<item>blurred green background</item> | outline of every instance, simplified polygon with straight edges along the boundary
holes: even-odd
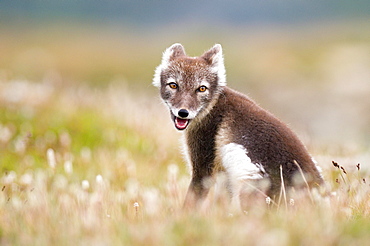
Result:
[[[0,80],[2,84],[0,95],[2,101],[11,100],[11,89],[5,90],[4,83],[20,80],[30,81],[35,84],[49,82],[62,88],[84,85],[92,86],[96,90],[104,90],[113,84],[123,85],[129,95],[139,95],[158,103],[157,90],[151,86],[153,71],[160,61],[162,52],[173,43],[181,42],[190,56],[197,56],[217,42],[223,46],[229,86],[242,91],[291,125],[309,146],[337,153],[368,150],[370,146],[370,6],[369,0],[353,1],[289,1],[244,1],[240,0],[224,1],[121,1],[115,0],[97,1],[67,0],[63,1],[51,0],[0,1]]]

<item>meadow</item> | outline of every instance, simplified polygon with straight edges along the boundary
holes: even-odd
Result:
[[[182,204],[190,178],[178,146],[181,133],[176,132],[151,80],[155,66],[159,64],[162,50],[173,43],[163,43],[163,39],[154,39],[149,46],[142,36],[118,34],[114,31],[95,32],[84,28],[72,31],[39,28],[19,33],[10,28],[1,27],[2,32],[7,34],[0,37],[2,59],[0,67],[0,245],[367,245],[370,240],[370,185],[369,122],[370,65],[368,33],[329,32],[322,36],[309,39],[299,31],[289,35],[285,32],[270,34],[255,32],[250,36],[234,35],[235,39],[224,38],[220,41],[224,46],[229,85],[249,95],[291,125],[301,138],[322,168],[331,195],[324,197],[313,191],[308,198],[298,192],[275,203],[251,204],[247,211],[234,211],[223,194],[215,186],[203,207],[194,211],[182,211]],[[199,44],[178,34],[173,40],[182,38],[191,55],[196,55],[215,43],[211,36]]]

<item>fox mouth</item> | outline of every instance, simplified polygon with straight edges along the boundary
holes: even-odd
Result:
[[[185,119],[174,116],[174,121],[175,127],[179,130],[185,130],[187,127],[190,121],[190,119]]]

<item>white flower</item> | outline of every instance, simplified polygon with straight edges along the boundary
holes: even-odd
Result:
[[[83,180],[82,183],[82,189],[84,190],[88,190],[90,186],[89,181],[87,180]]]
[[[98,183],[100,185],[104,184],[103,183],[103,178],[100,174],[96,176],[96,183]]]
[[[55,153],[53,149],[49,148],[47,151],[47,157],[48,163],[51,168],[55,168],[56,166],[56,162]]]
[[[266,197],[266,202],[269,206],[271,203],[271,198],[270,197]]]
[[[3,177],[2,182],[5,184],[10,184],[14,182],[17,176],[15,172],[14,171],[10,171],[7,175]]]
[[[28,173],[27,173],[23,175],[22,175],[20,179],[20,182],[25,185],[29,185],[33,182],[33,178],[32,174]]]
[[[72,161],[68,160],[64,162],[64,168],[65,172],[69,174],[73,173],[73,168]]]

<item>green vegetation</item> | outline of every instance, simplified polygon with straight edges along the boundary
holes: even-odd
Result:
[[[302,43],[291,37],[285,40],[265,38],[256,34],[247,47],[241,44],[247,39],[236,35],[238,42],[224,38],[225,55],[231,87],[237,87],[289,122],[300,134],[322,168],[328,186],[333,194],[324,198],[313,192],[311,200],[297,192],[273,208],[269,204],[252,202],[247,211],[235,211],[214,188],[203,207],[196,211],[182,211],[181,207],[189,181],[189,176],[179,149],[179,134],[175,131],[165,107],[150,84],[154,68],[159,63],[161,52],[171,43],[153,40],[152,46],[146,46],[142,37],[121,37],[108,32],[99,35],[88,29],[77,36],[55,32],[41,38],[41,30],[21,34],[2,27],[8,35],[0,38],[0,89],[0,245],[329,245],[366,245],[370,240],[370,191],[368,143],[369,117],[368,84],[361,82],[369,78],[368,50],[369,46],[363,39],[331,41],[319,42],[313,38]],[[214,44],[197,45],[188,40],[196,52],[188,51],[192,56]],[[347,87],[343,80],[352,77],[352,87]],[[349,69],[343,57],[351,59]]]

